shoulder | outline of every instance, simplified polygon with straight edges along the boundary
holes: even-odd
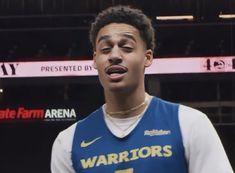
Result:
[[[176,111],[178,112],[178,116],[181,126],[183,122],[183,126],[187,125],[191,125],[190,126],[196,122],[205,121],[207,121],[208,123],[209,120],[206,114],[194,108],[177,103],[172,102],[164,100],[160,98],[153,96],[153,98],[152,100],[156,106],[156,109],[165,110],[163,111],[172,113],[172,111]]]
[[[186,158],[189,159],[190,152],[192,148],[197,148],[191,146],[195,146],[198,141],[203,141],[210,136],[216,134],[216,133],[212,124],[208,118],[207,115],[202,112],[198,110],[184,105],[180,105],[178,114],[179,118],[179,123],[183,141],[183,143],[185,150]]]
[[[77,128],[77,127],[82,129],[83,128],[87,128],[88,125],[92,123],[94,123],[94,118],[98,116],[97,115],[101,114],[100,113],[100,109],[98,109],[85,118],[73,124],[64,130],[59,133],[56,139],[63,147],[64,148],[71,150],[74,136],[75,132]]]
[[[178,110],[179,104],[165,100],[162,99],[154,96],[151,101],[150,107],[153,109],[154,109],[159,112],[164,113],[171,115],[172,115],[178,112]]]
[[[157,104],[169,106],[178,106],[179,104],[169,101],[165,100],[155,96],[152,96],[152,101],[153,101]]]
[[[76,127],[79,122],[77,122],[73,124],[64,130],[59,133],[56,139],[57,143],[59,143],[64,150],[68,150],[68,152],[70,152],[72,147],[72,143]]]
[[[74,124],[70,126],[66,129],[60,132],[56,138],[54,142],[52,147],[51,158],[51,172],[57,172],[55,173],[64,172],[74,172],[72,166],[71,156],[72,144],[74,133],[77,123],[74,123]]]
[[[183,134],[183,137],[190,136],[195,129],[200,130],[198,129],[202,130],[208,128],[214,128],[211,126],[213,126],[206,114],[198,110],[184,105],[180,105],[179,108],[178,112],[179,118],[179,122],[181,130]]]
[[[207,115],[196,109],[188,107],[189,106],[180,105],[179,110],[179,121],[182,135],[183,139],[183,144],[185,149],[185,153],[186,159],[189,163],[189,172],[193,173],[204,172],[211,172],[215,173],[226,172],[232,172],[232,170],[222,144],[218,135],[213,125],[207,116]],[[215,164],[217,166],[211,166]]]
[[[183,105],[179,105],[179,117],[183,122],[184,120],[188,122],[188,123],[192,122],[192,123],[196,121],[201,121],[206,120],[208,119],[206,114],[196,109]]]

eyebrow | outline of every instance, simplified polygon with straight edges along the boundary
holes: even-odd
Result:
[[[100,37],[97,42],[98,43],[103,40],[107,40],[112,36],[106,35],[104,35]]]
[[[136,40],[133,35],[127,33],[123,33],[125,34],[122,34],[122,36],[126,37],[134,41],[135,43],[136,41]]]
[[[132,40],[135,42],[136,42],[136,40],[133,35],[127,33],[124,33],[120,35],[123,36]],[[107,40],[111,38],[111,36],[109,35],[102,35],[104,36],[100,36],[97,42],[98,43],[103,40]]]

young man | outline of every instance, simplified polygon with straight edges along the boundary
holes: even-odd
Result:
[[[92,25],[90,33],[90,37],[94,50],[94,67],[98,70],[99,78],[104,90],[105,98],[106,103],[101,108],[90,114],[87,118],[76,123],[59,134],[54,143],[52,151],[51,167],[52,173],[231,173],[233,172],[217,133],[208,119],[204,114],[194,109],[184,106],[164,101],[156,97],[148,95],[145,91],[144,78],[144,70],[152,64],[154,45],[154,30],[149,19],[139,10],[130,8],[126,6],[119,6],[106,9],[97,16],[95,21]]]

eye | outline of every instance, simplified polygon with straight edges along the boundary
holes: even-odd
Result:
[[[102,53],[106,53],[105,54],[110,52],[111,51],[111,47],[103,47],[105,48],[101,48],[100,50]]]
[[[122,49],[126,52],[128,53],[133,51],[133,48],[129,46],[123,46]]]

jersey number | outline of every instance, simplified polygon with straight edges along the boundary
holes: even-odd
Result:
[[[115,173],[134,173],[134,172],[133,168],[128,168],[130,169],[120,170],[115,171]]]

